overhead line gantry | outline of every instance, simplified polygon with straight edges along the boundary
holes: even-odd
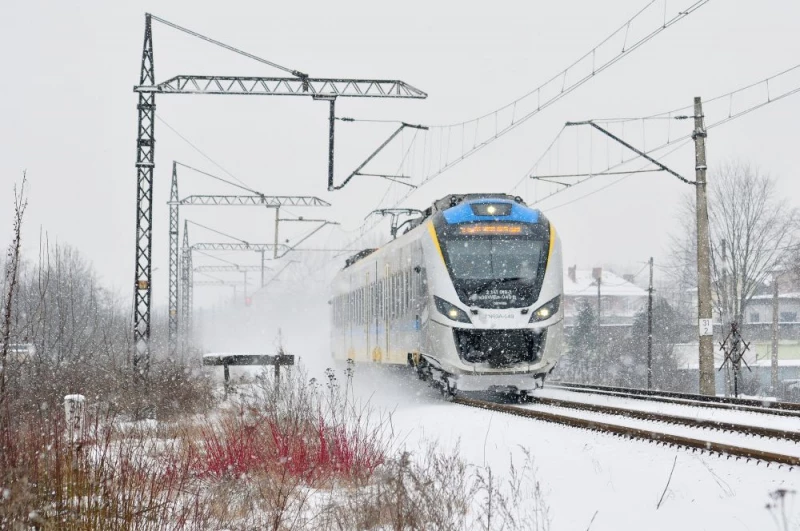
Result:
[[[329,102],[329,180],[333,174],[333,161],[335,102],[338,97],[409,99],[425,99],[427,94],[400,80],[317,78],[295,69],[290,69],[245,52],[147,13],[145,17],[145,28],[139,82],[133,89],[138,94],[137,153],[136,163],[137,177],[135,279],[134,287],[133,364],[137,374],[144,375],[149,371],[151,325],[152,231],[152,191],[155,162],[155,115],[157,94],[258,95],[267,96],[309,96],[314,99]],[[255,76],[213,76],[179,75],[162,82],[155,82],[152,28],[153,20],[231,51],[289,73],[292,77]],[[170,217],[170,238],[173,251],[177,246],[177,219]],[[171,304],[169,329],[173,339],[177,337],[177,311],[174,322],[172,312],[176,305]],[[171,278],[177,278],[177,255],[170,254]],[[177,302],[177,287],[169,293],[173,302]]]
[[[302,207],[330,207],[331,203],[314,196],[270,196],[242,186],[234,185],[251,193],[251,195],[192,195],[179,199],[178,174],[178,166],[184,167],[215,179],[225,180],[177,161],[173,161],[170,201],[169,254],[169,304],[168,343],[169,353],[171,357],[177,356],[180,316],[185,315],[184,310],[190,311],[191,305],[179,307],[179,286],[178,261],[179,251],[178,247],[179,235],[179,210],[181,206],[258,206],[275,209],[276,230],[275,245],[278,237],[279,210],[281,206]],[[263,273],[265,258],[263,249],[261,253],[262,276],[262,284],[264,280]],[[277,247],[273,254],[277,255]]]

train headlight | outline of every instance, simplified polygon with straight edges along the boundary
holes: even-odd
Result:
[[[443,315],[456,322],[471,323],[467,313],[441,298],[434,296],[434,299],[437,310]]]
[[[560,296],[557,296],[533,312],[529,322],[533,323],[534,322],[543,321],[548,319],[558,312],[560,304]]]

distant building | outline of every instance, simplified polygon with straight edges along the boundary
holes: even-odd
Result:
[[[588,303],[596,315],[597,311],[598,285],[596,277],[600,272],[600,313],[601,325],[617,325],[628,326],[632,324],[636,314],[646,307],[648,295],[647,291],[637,286],[628,280],[607,270],[580,270],[575,266],[567,268],[567,273],[564,279],[564,297],[565,325],[569,327],[573,325],[579,309],[584,303]]]
[[[773,295],[769,294],[754,295],[747,305],[744,314],[744,322],[747,324],[771,324],[773,320]],[[800,292],[792,293],[780,293],[778,299],[778,322],[781,324],[800,324]]]

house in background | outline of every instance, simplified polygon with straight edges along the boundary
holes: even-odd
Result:
[[[569,327],[573,325],[579,309],[584,303],[588,303],[596,315],[597,311],[598,289],[597,277],[600,281],[600,318],[601,326],[631,326],[636,314],[646,307],[648,295],[647,291],[634,284],[629,280],[602,268],[579,270],[575,265],[567,268],[567,273],[564,279],[564,298],[565,326]]]
[[[773,319],[773,294],[762,294],[753,296],[747,305],[744,314],[744,320],[746,324],[771,324]],[[800,292],[792,292],[788,293],[779,293],[778,315],[780,324],[800,324],[797,317],[800,317]]]

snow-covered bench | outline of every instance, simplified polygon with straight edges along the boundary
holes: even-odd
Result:
[[[230,377],[229,372],[229,366],[266,366],[270,365],[274,366],[275,381],[277,382],[280,377],[280,366],[294,366],[294,355],[284,354],[271,355],[258,353],[208,353],[203,355],[203,366],[222,366],[224,369],[224,383],[226,394],[228,390]]]

